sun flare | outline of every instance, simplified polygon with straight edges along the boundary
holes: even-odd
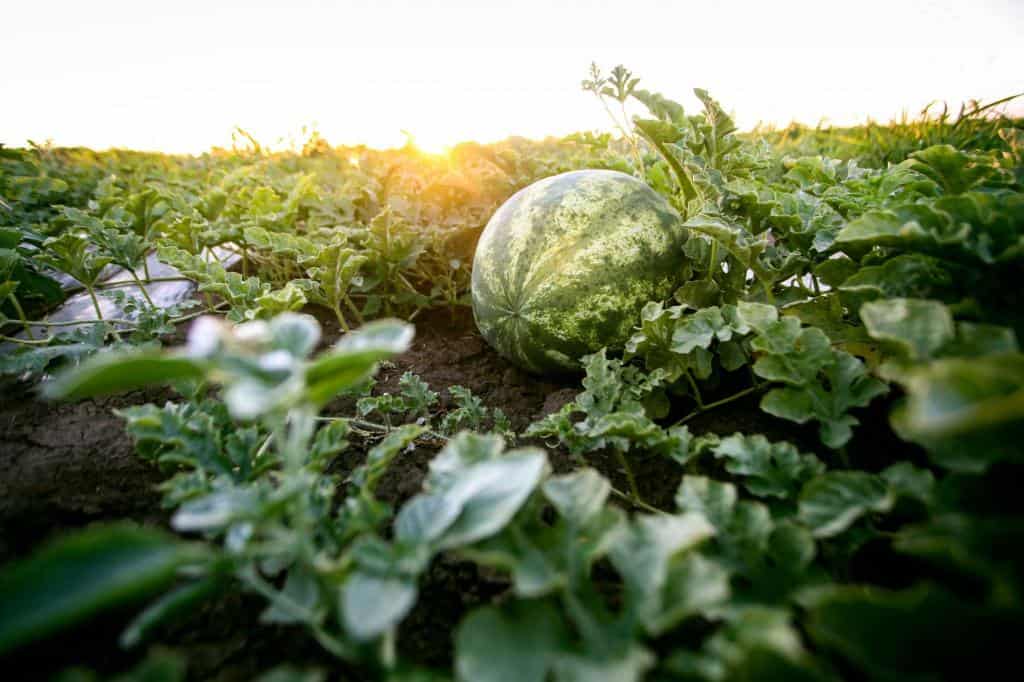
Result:
[[[438,132],[428,130],[420,133],[411,134],[409,139],[412,145],[421,151],[434,156],[446,156],[456,144],[464,140],[459,139],[458,134],[454,131],[448,134],[442,134]]]

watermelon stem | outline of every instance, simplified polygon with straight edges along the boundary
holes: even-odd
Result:
[[[645,504],[640,494],[638,486],[632,469],[624,455],[623,451],[618,448],[614,448],[615,454],[627,478],[631,494],[634,501]]]
[[[713,277],[718,263],[718,241],[713,239],[711,242],[708,270],[706,277],[707,281],[713,281]]]
[[[617,496],[625,500],[639,509],[656,514],[665,514],[666,512],[639,499],[630,494],[611,486],[611,492]]]
[[[334,313],[335,311],[336,318],[340,325],[343,331],[347,332],[351,330],[339,306],[332,309]]]
[[[696,382],[691,373],[688,370],[685,374],[698,407],[697,408],[699,411],[704,409],[704,406],[701,394]]]
[[[749,387],[727,397],[699,407],[689,414],[675,422],[672,426],[676,426],[684,424],[699,415],[710,410],[738,400],[763,389],[769,386],[771,382],[765,382]]]

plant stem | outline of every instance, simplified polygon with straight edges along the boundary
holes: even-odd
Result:
[[[638,488],[634,474],[630,465],[626,459],[624,454],[619,448],[613,448],[616,456],[620,464],[626,475],[627,479],[633,498],[638,501],[642,502],[643,501]]]
[[[342,328],[342,330],[346,332],[350,331],[350,328],[345,319],[339,307],[336,307],[332,309],[335,312],[336,318]]]
[[[31,322],[32,326],[53,327],[62,327],[83,325],[90,324],[96,324],[102,320],[89,319],[87,320],[74,320],[54,322],[48,321],[39,321]],[[101,321],[112,324],[131,325],[135,324],[133,320],[108,318]]]
[[[102,312],[100,305],[95,292],[94,285],[86,286],[86,289],[92,301],[97,317],[98,321],[105,321]]]
[[[21,345],[36,346],[46,345],[52,341],[54,337],[50,336],[43,339],[21,339],[4,335],[0,335],[0,341],[13,343]]]
[[[29,339],[35,339],[35,337],[26,315],[20,303],[12,292],[8,296],[8,297],[16,311]]]
[[[222,301],[214,305],[208,310],[202,310],[189,313],[185,315],[170,319],[169,322],[172,324],[178,324],[195,318],[213,311],[218,311],[230,303],[226,301]]]
[[[634,155],[634,159],[637,164],[637,170],[643,174],[644,168],[642,162],[639,158],[635,145],[625,127],[613,113],[607,103],[604,96],[595,91],[595,95],[610,118],[615,126],[620,132],[625,140],[633,146]]]
[[[134,270],[128,270],[147,302],[151,307],[155,307],[155,305],[147,290],[145,286],[139,278],[137,274]]]
[[[636,507],[645,511],[658,514],[664,514],[667,513],[629,494],[614,487],[611,487],[611,492],[617,496],[625,500]]]
[[[685,375],[693,393],[695,401],[697,402],[698,410],[700,410],[704,408],[702,397],[698,386],[695,380],[689,370],[686,370]]]
[[[344,302],[349,310],[354,316],[359,324],[361,325],[364,323],[364,319],[361,313],[346,293],[342,298]]]
[[[720,406],[733,402],[758,391],[769,385],[767,382],[759,385],[749,387],[727,397],[702,406],[690,413],[673,424],[673,426],[684,424],[700,414]]]
[[[137,285],[138,277],[134,280],[128,280],[110,281],[96,284],[93,288],[100,290]],[[147,283],[165,282],[174,281],[192,281],[191,278],[183,276],[167,276],[165,277],[147,277],[143,280]]]

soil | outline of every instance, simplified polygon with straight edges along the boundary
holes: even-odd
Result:
[[[96,522],[129,518],[148,525],[167,526],[168,516],[154,487],[164,478],[152,465],[139,459],[113,408],[175,399],[167,389],[68,404],[48,404],[28,394],[0,398],[0,564],[24,556],[41,543],[58,534]],[[414,372],[441,394],[441,410],[449,408],[448,386],[465,385],[489,407],[501,407],[517,430],[571,400],[579,389],[578,380],[544,381],[514,368],[495,353],[477,333],[469,311],[440,309],[425,313],[416,319],[417,335],[412,348],[380,371],[377,390],[396,390],[399,377],[406,371]],[[188,656],[190,680],[252,680],[257,673],[283,661],[331,670],[331,679],[354,680],[362,679],[324,651],[300,628],[259,625],[262,599],[246,594],[234,594],[212,601],[165,634],[163,644]],[[426,666],[447,667],[451,662],[451,633],[466,611],[502,592],[508,586],[499,575],[484,575],[475,565],[441,557],[425,576],[418,605],[400,627],[399,652]],[[83,664],[108,674],[126,669],[140,654],[122,652],[115,643],[127,613],[117,613],[22,652],[5,669],[22,671],[12,679],[47,679],[68,665]],[[814,447],[814,431],[779,421],[758,410],[756,395],[700,416],[688,423],[694,432],[759,432]],[[435,449],[419,446],[393,467],[378,489],[381,497],[395,506],[418,491]],[[634,470],[641,492],[649,503],[669,510],[682,470],[667,459],[635,459]],[[612,455],[598,453],[589,460],[621,490],[627,489],[626,479]],[[321,318],[325,346],[338,338],[337,326],[332,317],[309,310]],[[555,471],[569,471],[577,465],[566,453],[552,450],[549,455]],[[351,401],[339,400],[328,407],[328,413],[351,414]]]

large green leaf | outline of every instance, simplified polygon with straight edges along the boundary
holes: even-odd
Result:
[[[500,608],[489,606],[474,611],[459,626],[455,635],[455,669],[459,679],[468,682],[545,682],[558,655],[567,649],[569,634],[558,611],[547,601],[519,601]]]
[[[815,537],[830,537],[843,532],[858,519],[867,514],[889,511],[895,502],[895,497],[883,478],[866,472],[858,471],[834,471],[821,475],[805,485],[800,495],[799,508],[799,518],[810,527]]]
[[[1021,460],[1020,442],[1024,435],[1024,354],[1010,353],[980,356],[945,358],[900,372],[898,379],[907,392],[907,398],[892,414],[893,426],[901,436],[925,446],[939,465],[958,471],[981,472],[998,460]]]
[[[795,446],[785,441],[772,443],[762,435],[745,436],[738,433],[723,439],[713,450],[715,456],[726,460],[726,470],[735,475],[743,477],[741,482],[747,490],[756,496],[786,498],[793,497],[807,480],[823,472],[825,467],[818,458],[811,454],[799,453]]]
[[[163,354],[157,351],[133,350],[125,352],[113,352],[97,354],[83,363],[80,367],[69,369],[45,385],[45,394],[52,399],[76,399],[129,391],[148,386],[167,384],[178,381],[200,379],[205,375],[206,367],[205,363],[188,357]]]
[[[947,307],[938,301],[894,298],[864,304],[859,312],[870,336],[880,341],[892,344],[898,351],[898,356],[913,361],[928,360],[941,348],[952,340],[955,334],[953,319]]]
[[[665,515],[637,517],[612,549],[610,558],[623,579],[628,606],[648,630],[656,634],[668,628],[690,613],[690,608],[700,608],[702,599],[694,595],[694,604],[679,603],[669,599],[673,586],[669,581],[683,579],[694,580],[693,567],[677,568],[681,563],[680,555],[715,534],[715,529],[700,513],[692,512],[677,516]],[[711,575],[713,570],[702,566],[695,570]]]
[[[163,589],[172,583],[179,568],[204,556],[197,547],[183,543],[158,531],[127,525],[97,527],[64,537],[46,546],[27,559],[6,567],[0,574],[0,654],[49,635],[63,628],[75,625],[109,608],[136,602]]]
[[[878,679],[905,680],[967,679],[985,671],[1002,674],[1017,665],[1013,647],[1006,644],[1024,623],[1021,611],[1015,608],[990,608],[973,601],[966,601],[937,586],[925,585],[902,591],[891,591],[873,587],[832,585],[810,593],[803,601],[808,611],[808,631],[818,645],[838,652]]]

